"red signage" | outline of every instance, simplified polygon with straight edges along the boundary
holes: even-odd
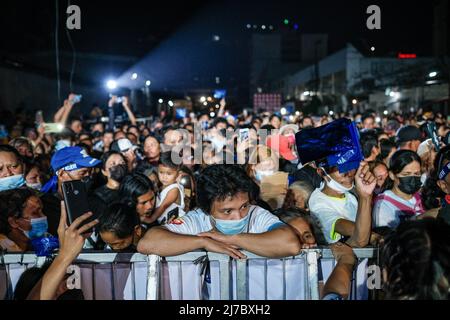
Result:
[[[417,58],[417,55],[414,53],[399,53],[398,56],[399,59],[413,59]]]

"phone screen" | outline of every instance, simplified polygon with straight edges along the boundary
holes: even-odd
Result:
[[[72,224],[77,218],[81,216],[90,211],[87,193],[85,185],[82,181],[77,180],[73,181],[64,182],[62,185],[63,196],[67,214],[67,219],[68,225]],[[89,223],[89,222],[94,220],[96,218],[93,216],[83,222],[83,224]]]
[[[63,131],[64,127],[64,125],[59,123],[48,123],[44,125],[45,133],[58,133]]]
[[[186,118],[187,113],[185,108],[179,108],[177,109],[176,110],[176,119],[182,119]]]
[[[44,122],[43,118],[43,114],[41,110],[40,110],[36,112],[35,118],[35,122],[37,126],[39,126]]]
[[[239,137],[240,141],[244,141],[248,139],[249,135],[249,129],[247,128],[245,129],[240,129],[239,132]]]

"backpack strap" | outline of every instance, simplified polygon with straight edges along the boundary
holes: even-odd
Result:
[[[388,202],[392,204],[401,211],[407,214],[413,215],[417,214],[415,210],[396,200],[384,194],[381,194],[376,197],[376,202],[383,200]]]

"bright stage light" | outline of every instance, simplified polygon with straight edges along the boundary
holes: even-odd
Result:
[[[117,88],[117,82],[114,80],[108,80],[106,84],[107,88],[111,90],[113,90]]]

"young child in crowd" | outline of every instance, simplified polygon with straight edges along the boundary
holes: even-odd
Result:
[[[163,224],[170,223],[185,214],[184,209],[185,206],[184,201],[184,190],[183,186],[176,182],[180,171],[180,166],[174,163],[171,158],[171,152],[166,152],[161,154],[158,167],[158,178],[161,185],[160,192],[157,198],[155,213],[154,211],[152,218],[158,221],[161,225]]]

